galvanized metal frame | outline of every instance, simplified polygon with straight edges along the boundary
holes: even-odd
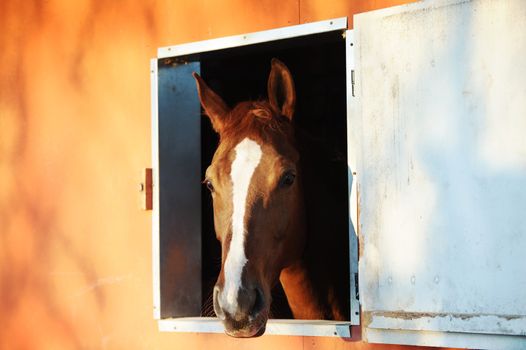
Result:
[[[300,336],[311,336],[334,337],[351,338],[350,322],[314,320],[293,320],[271,319],[267,323],[265,334],[277,335]],[[160,331],[190,333],[198,332],[215,333],[224,333],[224,326],[217,318],[201,317],[195,318],[187,318],[165,319],[158,321]]]
[[[160,48],[158,52],[158,57],[151,60],[152,136],[153,199],[152,224],[152,258],[154,318],[158,320],[159,330],[164,331],[187,332],[202,332],[223,333],[223,325],[215,318],[203,318],[199,317],[167,319],[161,319],[160,273],[159,198],[159,162],[158,87],[158,65],[159,59],[193,54],[203,52],[305,36],[340,30],[344,32],[347,28],[347,18],[343,17],[324,21],[240,35]],[[349,224],[350,244],[351,318],[350,322],[328,321],[282,320],[269,320],[265,334],[337,337],[351,337],[350,326],[360,324],[358,292],[357,287],[358,257],[357,237],[354,229],[356,222],[356,193],[352,179],[354,174],[349,170],[350,206],[350,219]],[[347,64],[353,66],[352,31],[346,31],[347,37],[346,42],[349,46],[347,52]],[[351,90],[350,69],[348,65],[347,70],[348,103],[352,101]],[[354,168],[350,160],[349,169]]]
[[[277,40],[287,39],[314,34],[318,34],[333,31],[347,29],[347,17],[343,17],[299,25],[291,26],[269,30],[244,34],[225,37],[166,47],[158,48],[158,58],[163,58],[186,55],[217,50],[237,47],[267,42]]]
[[[364,328],[363,333],[364,339],[371,343],[393,344],[438,347],[456,348],[477,349],[514,350],[522,350],[526,349],[526,341],[524,337],[516,336],[487,334],[473,333],[440,332],[426,331],[422,330],[416,331],[412,331],[396,329],[386,329]]]
[[[160,254],[159,209],[159,149],[158,100],[158,59],[150,59],[150,66],[151,92],[151,116],[152,164],[152,183],[153,188],[152,211],[152,264],[153,286],[153,317],[157,320],[161,319],[160,306]]]
[[[354,30],[347,30],[345,34],[346,42],[346,64],[347,86],[347,144],[349,204],[349,250],[351,282],[350,291],[351,324],[356,325],[360,325],[360,314],[358,262],[358,209],[356,181],[358,175],[356,172],[356,161],[354,147],[352,146],[357,143],[353,141],[357,136],[354,128],[351,123],[351,115],[358,112],[359,105],[357,102],[357,98],[354,92],[354,75],[355,71],[354,46]]]

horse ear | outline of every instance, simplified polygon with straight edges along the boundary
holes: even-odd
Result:
[[[268,81],[268,93],[269,101],[273,108],[274,108],[290,120],[292,120],[294,112],[296,96],[293,78],[289,70],[282,62],[275,58],[273,58],[271,62],[271,70]]]
[[[194,72],[193,77],[195,78],[200,102],[202,106],[210,120],[215,131],[219,133],[223,132],[224,126],[224,122],[226,117],[230,110],[229,108],[219,95],[218,95],[211,89],[207,85],[204,81],[198,74]]]

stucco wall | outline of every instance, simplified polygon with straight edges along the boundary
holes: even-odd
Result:
[[[177,349],[210,348],[366,349],[394,348],[333,339],[266,336],[251,340],[234,340],[223,335],[159,333],[152,315],[150,213],[141,210],[138,188],[143,168],[150,166],[150,107],[149,58],[156,56],[156,47],[337,17],[405,2],[392,0],[333,1],[315,0],[209,1],[105,1],[75,0],[25,1],[3,0],[0,6],[0,349]]]

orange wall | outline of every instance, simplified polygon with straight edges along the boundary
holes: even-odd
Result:
[[[159,333],[152,317],[150,226],[151,213],[140,210],[139,184],[143,168],[150,166],[150,133],[149,58],[156,56],[156,47],[337,17],[404,2],[393,0],[332,1],[318,0],[285,1],[279,0],[122,1],[66,0],[32,1],[2,0],[0,4],[0,343],[0,349],[164,349],[222,348],[355,349],[383,349],[388,348],[336,339],[266,336],[251,340],[235,340],[222,335],[191,335]]]

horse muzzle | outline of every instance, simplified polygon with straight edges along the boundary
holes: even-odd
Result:
[[[225,292],[222,288],[217,285],[214,288],[213,302],[215,313],[222,322],[225,328],[225,333],[230,336],[237,337],[251,337],[263,335],[268,317],[270,302],[260,287],[256,287],[248,288],[242,287],[234,293],[230,291]]]

